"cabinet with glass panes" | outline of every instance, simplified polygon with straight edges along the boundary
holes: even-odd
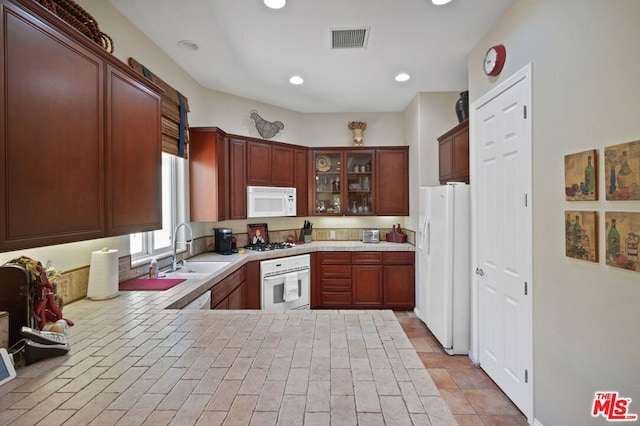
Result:
[[[360,151],[354,152],[346,151],[346,189],[347,214],[369,215],[374,214],[372,199],[373,177],[373,151]]]
[[[341,194],[342,182],[342,152],[338,151],[330,152],[314,152],[313,164],[315,164],[314,210],[316,214],[322,215],[343,214]]]
[[[314,206],[316,215],[371,215],[375,213],[372,205],[374,158],[373,151],[343,151],[314,151],[315,175]]]

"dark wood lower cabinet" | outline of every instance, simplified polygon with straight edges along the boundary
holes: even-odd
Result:
[[[251,261],[246,266],[246,279],[247,284],[246,288],[245,309],[261,309],[261,293],[260,270],[260,261]]]
[[[415,306],[415,270],[413,265],[383,265],[383,280],[385,284],[384,289],[383,299],[385,307],[396,309],[413,309]]]
[[[245,304],[246,297],[247,293],[247,282],[245,281],[233,289],[230,293],[221,299],[219,297],[215,302],[212,298],[211,309],[246,309]]]
[[[244,305],[243,294],[246,293],[242,291],[243,287],[246,287],[246,267],[243,266],[218,283],[211,290],[211,309],[241,309]]]
[[[383,301],[382,286],[382,267],[379,265],[352,265],[352,304],[364,307],[376,307],[382,305]]]
[[[415,295],[414,252],[366,252],[328,251],[312,253],[311,260],[313,274],[310,295],[310,304],[312,309],[346,309],[385,309],[412,310],[415,305]],[[230,274],[211,289],[211,309],[261,309],[260,261],[252,261]]]
[[[245,309],[245,298],[247,285],[246,281],[240,285],[233,290],[226,299],[228,300],[228,309]]]
[[[414,270],[415,252],[318,252],[312,266],[315,270],[311,294],[311,308],[374,308],[409,310],[415,307],[415,281]]]
[[[260,309],[260,292],[259,261],[253,261],[239,268],[217,284],[211,290],[211,309]]]

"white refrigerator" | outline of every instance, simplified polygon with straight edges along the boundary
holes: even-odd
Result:
[[[416,314],[427,326],[448,354],[468,354],[470,345],[470,198],[469,185],[461,183],[450,183],[446,185],[431,187],[421,187],[419,194],[419,227],[417,239],[416,262]]]

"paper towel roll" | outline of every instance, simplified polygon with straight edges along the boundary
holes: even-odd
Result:
[[[101,250],[92,252],[91,257],[87,295],[91,300],[101,300],[113,298],[119,295],[118,288],[118,250],[105,248]]]

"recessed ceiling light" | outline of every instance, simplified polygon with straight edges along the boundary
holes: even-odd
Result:
[[[432,0],[432,3],[435,5],[443,5],[448,3],[452,0]]]
[[[290,83],[295,85],[299,85],[303,84],[304,81],[303,78],[297,75],[294,75],[289,79]]]
[[[196,51],[200,48],[199,47],[195,42],[188,40],[182,40],[178,42],[178,45],[182,48],[186,50]]]
[[[399,82],[404,82],[409,80],[410,79],[410,75],[406,73],[402,72],[395,76],[395,80]]]
[[[268,7],[274,9],[279,9],[283,8],[286,4],[286,0],[264,0],[264,4]]]

